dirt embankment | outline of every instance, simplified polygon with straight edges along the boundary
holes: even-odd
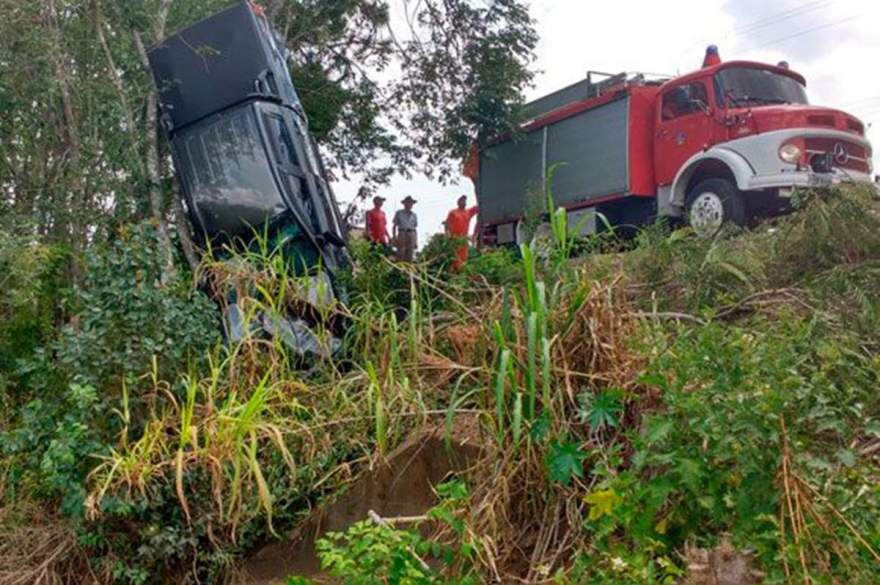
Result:
[[[288,575],[300,575],[323,581],[320,566],[315,550],[315,542],[325,533],[342,531],[355,522],[366,519],[370,511],[387,518],[421,515],[436,504],[435,486],[443,482],[452,474],[464,471],[478,460],[480,452],[479,441],[476,433],[466,431],[464,427],[476,427],[475,420],[473,425],[457,425],[448,450],[442,429],[421,432],[407,441],[363,474],[333,501],[320,507],[286,540],[266,546],[244,563],[238,583],[242,585],[282,585]]]

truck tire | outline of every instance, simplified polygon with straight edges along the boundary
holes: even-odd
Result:
[[[700,182],[689,192],[686,201],[687,221],[697,234],[703,237],[713,237],[725,223],[732,223],[739,226],[745,226],[748,219],[744,200],[741,193],[731,181],[720,178],[714,178]]]

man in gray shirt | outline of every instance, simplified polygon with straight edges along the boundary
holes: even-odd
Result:
[[[417,228],[418,224],[417,215],[412,211],[413,205],[417,202],[411,196],[407,196],[403,201],[404,209],[397,211],[393,219],[393,233],[397,246],[397,258],[402,261],[413,262],[415,251],[417,247]]]

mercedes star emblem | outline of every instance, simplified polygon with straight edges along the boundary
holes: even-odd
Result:
[[[839,164],[843,165],[847,163],[849,159],[849,154],[845,145],[841,143],[836,143],[833,149],[833,156],[835,161]]]

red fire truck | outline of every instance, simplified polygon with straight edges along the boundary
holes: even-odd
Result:
[[[871,183],[872,150],[862,122],[841,110],[808,105],[804,77],[786,67],[742,61],[714,63],[690,74],[671,79],[658,79],[642,74],[588,74],[586,79],[526,105],[530,120],[514,135],[481,150],[467,165],[466,173],[474,182],[480,207],[481,239],[485,244],[518,244],[527,237],[523,222],[533,208],[542,208],[542,189],[550,172],[554,202],[569,211],[569,225],[582,225],[585,233],[597,229],[596,214],[601,214],[612,225],[643,225],[662,215],[686,220],[699,234],[714,234],[725,221],[742,225],[774,209],[784,209],[794,187],[828,185],[844,181]]]

